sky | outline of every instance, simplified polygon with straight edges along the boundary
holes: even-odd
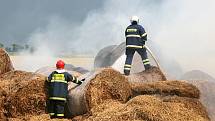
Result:
[[[215,13],[215,0],[89,0],[7,0],[0,0],[0,42],[6,41],[10,43],[16,40],[20,43],[29,43],[37,48],[37,55],[43,55],[48,58],[61,53],[65,54],[70,53],[87,54],[96,55],[100,49],[110,45],[116,45],[125,41],[124,32],[125,28],[130,24],[129,20],[130,16],[135,15],[139,16],[140,20],[140,24],[144,26],[148,34],[149,39],[147,44],[156,55],[163,67],[179,75],[184,72],[196,69],[198,70],[202,70],[215,76],[215,63],[214,49],[215,41]],[[30,65],[33,60],[28,59]]]
[[[26,42],[32,32],[39,28],[44,29],[49,22],[50,22],[50,18],[54,17],[55,16],[61,17],[74,24],[82,22],[87,15],[89,11],[100,8],[102,6],[103,2],[102,0],[92,0],[92,2],[88,2],[87,0],[0,0],[0,42],[7,43],[22,42]]]

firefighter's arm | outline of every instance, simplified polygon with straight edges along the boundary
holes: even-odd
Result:
[[[79,85],[83,83],[76,78],[78,77],[73,76],[73,82]]]
[[[46,82],[51,82],[52,78],[52,74],[51,74],[46,78]]]
[[[51,74],[47,77],[46,78],[45,85],[49,88],[52,78],[52,74]]]
[[[126,27],[125,34],[125,38],[127,35],[127,29]]]
[[[75,83],[79,85],[82,84],[82,81],[80,81],[77,79],[78,78],[69,74],[69,81],[73,81],[71,82]]]
[[[141,38],[143,41],[147,41],[147,33],[146,33],[144,28],[141,26],[140,27],[140,34]]]

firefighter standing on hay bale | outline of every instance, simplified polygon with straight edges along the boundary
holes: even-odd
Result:
[[[140,55],[142,59],[144,66],[146,70],[150,68],[151,67],[150,64],[149,60],[147,56],[146,48],[145,47],[145,43],[147,40],[147,33],[146,33],[144,28],[140,25],[138,25],[139,21],[139,18],[136,16],[132,16],[130,22],[131,20],[131,25],[129,25],[126,29],[125,33],[126,39],[126,59],[124,67],[124,73],[125,75],[129,75],[130,73],[132,61],[135,51],[137,51]]]
[[[59,60],[58,62],[57,60],[56,66],[57,70],[52,72],[49,76],[47,80],[48,82],[48,94],[49,92],[48,101],[48,111],[51,118],[64,118],[64,110],[66,102],[66,98],[68,93],[68,82],[71,81],[79,85],[83,83],[81,82],[85,80],[86,79],[83,79],[80,81],[75,77],[70,74],[64,70],[65,63],[61,60]]]

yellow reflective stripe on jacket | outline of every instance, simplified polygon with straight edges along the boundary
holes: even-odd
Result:
[[[73,77],[73,81],[78,79],[74,76],[71,77]]]
[[[66,98],[56,97],[51,97],[48,99],[55,100],[59,100],[66,101]]]
[[[144,65],[150,64],[150,62],[145,62]]]
[[[67,84],[69,82],[62,80],[51,80],[51,82],[55,82],[66,83]]]
[[[130,48],[128,47],[133,48],[145,48],[145,46],[132,45],[126,45],[126,47],[127,47]]]
[[[73,77],[73,81],[74,83],[78,83],[79,81],[74,75]]]
[[[76,79],[76,83],[79,83],[79,81],[80,80]]]
[[[47,76],[46,81],[49,82],[51,81],[49,80]]]
[[[149,60],[150,59],[147,59],[143,60],[143,62],[148,62]]]
[[[52,80],[65,80],[64,74],[54,74],[52,78]]]
[[[126,37],[139,37],[140,38],[142,36],[138,35],[126,35]]]
[[[131,68],[124,68],[124,70],[131,70]]]
[[[142,37],[146,36],[147,34],[148,33],[144,33],[143,35],[142,33]]]
[[[64,116],[64,114],[55,114],[58,116]]]
[[[131,65],[127,64],[125,64],[124,67],[131,67]]]
[[[128,29],[125,31],[130,32],[137,32],[137,29]]]
[[[49,115],[53,116],[54,115],[56,114],[54,113],[49,113]]]

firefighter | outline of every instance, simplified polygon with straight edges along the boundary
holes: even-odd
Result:
[[[150,66],[150,62],[147,56],[146,48],[145,47],[145,43],[147,40],[147,34],[142,26],[138,24],[139,22],[139,18],[136,16],[132,16],[130,20],[131,23],[132,24],[127,27],[125,32],[126,40],[126,59],[124,67],[124,74],[129,76],[131,67],[133,56],[136,50],[141,57],[146,71],[148,69],[152,66]]]
[[[66,103],[66,99],[68,92],[68,82],[71,81],[79,85],[83,83],[81,82],[85,80],[86,79],[83,79],[80,81],[75,77],[70,74],[64,70],[65,63],[61,60],[59,60],[58,62],[57,60],[56,66],[57,70],[52,72],[48,77],[47,82],[48,80],[48,111],[51,118],[64,118],[64,108]]]

